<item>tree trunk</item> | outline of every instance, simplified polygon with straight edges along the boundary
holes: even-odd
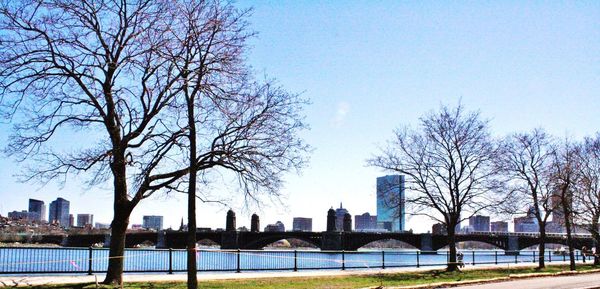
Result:
[[[123,271],[125,242],[126,240],[126,232],[129,221],[129,214],[126,209],[121,209],[119,213],[115,212],[115,218],[111,224],[111,231],[110,244],[108,268],[106,276],[103,282],[105,284],[121,284]]]
[[[196,289],[198,286],[197,282],[196,251],[196,190],[197,170],[195,166],[197,145],[196,142],[196,132],[194,106],[194,100],[188,97],[188,115],[189,137],[190,144],[189,161],[189,168],[188,203],[188,222],[187,255],[187,289]]]
[[[113,172],[114,182],[114,216],[111,225],[111,233],[108,268],[106,276],[103,284],[121,284],[124,266],[124,255],[126,232],[129,222],[129,218],[132,211],[130,201],[128,200],[127,187],[125,172],[124,157],[115,157],[114,163],[110,165]]]
[[[573,241],[571,232],[572,230],[571,225],[571,221],[570,202],[567,202],[563,201],[563,210],[565,222],[565,227],[567,235],[567,242],[569,253],[570,264],[570,268],[571,272],[576,270],[575,257],[574,252]],[[565,200],[565,198],[562,199]]]
[[[196,248],[196,202],[195,198],[196,182],[196,170],[191,169],[190,172],[188,194],[188,226],[187,259],[187,284],[189,289],[195,289],[199,286],[197,285]]]
[[[545,227],[546,227],[545,223],[540,223],[539,229],[540,239],[539,248],[539,252],[538,269],[542,269],[545,268],[545,242],[546,236]]]
[[[592,229],[593,230],[588,230],[590,231],[595,242],[594,262],[594,266],[596,266],[600,265],[600,257],[599,259],[600,251],[600,234]],[[592,224],[592,228],[598,228],[598,224],[597,222],[593,222]]]
[[[448,238],[449,254],[449,258],[447,266],[447,271],[457,271],[458,269],[457,257],[456,242],[455,228],[455,224],[451,225],[448,225],[447,228]]]
[[[595,247],[594,258],[594,266],[596,266],[600,265],[600,256],[599,258],[600,252],[600,235],[597,234],[595,238],[596,243]]]

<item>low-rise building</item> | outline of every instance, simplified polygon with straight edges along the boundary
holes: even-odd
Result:
[[[358,231],[365,231],[376,230],[377,228],[377,216],[375,215],[373,216],[369,214],[371,213],[366,212],[361,215],[356,215],[354,216],[355,226],[355,230]]]
[[[293,231],[298,231],[311,232],[312,230],[312,218],[297,217],[293,217]]]
[[[491,227],[490,231],[495,232],[508,232],[508,222],[502,221],[494,221],[496,222],[491,222],[490,227]]]
[[[265,227],[264,232],[285,232],[285,228],[284,224],[280,221],[278,221],[274,224],[269,224]]]

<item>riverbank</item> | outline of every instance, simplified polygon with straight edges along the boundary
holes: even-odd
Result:
[[[553,265],[542,271],[537,271],[534,263],[516,265],[512,264],[485,266],[471,266],[466,268],[461,272],[448,273],[444,271],[442,267],[419,269],[413,268],[333,271],[327,270],[292,272],[260,272],[238,273],[200,273],[198,277],[200,284],[200,288],[225,289],[229,288],[244,289],[278,289],[282,288],[297,289],[310,289],[374,288],[378,286],[390,287],[395,286],[410,286],[456,282],[491,279],[501,280],[520,275],[531,278],[535,274],[555,274],[569,270],[567,264]],[[104,274],[95,276],[45,276],[23,277],[0,277],[0,286],[30,286],[34,288],[53,288],[57,289],[96,288],[96,281],[102,281]],[[185,288],[186,274],[163,274],[157,275],[139,274],[128,274],[124,276],[125,283],[124,288]],[[579,264],[578,271],[584,271],[593,272],[594,266]],[[99,288],[114,288],[100,285]]]

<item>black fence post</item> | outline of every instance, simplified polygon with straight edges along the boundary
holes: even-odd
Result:
[[[473,249],[472,254],[472,265],[475,265],[475,252]]]
[[[516,252],[514,253],[515,259],[515,264],[518,264],[518,254],[520,253]]]
[[[342,270],[345,270],[345,252],[346,251],[342,250]]]
[[[240,273],[241,271],[241,262],[240,253],[240,249],[238,249],[237,252],[237,268],[236,273]]]
[[[88,262],[88,275],[92,275],[93,269],[93,247],[91,246],[89,247]]]
[[[172,248],[169,248],[169,269],[168,274],[173,274],[173,268],[172,264],[173,266],[172,257]]]
[[[548,250],[549,263],[550,262],[552,262],[552,257],[551,259],[552,254],[550,250]]]
[[[417,251],[417,268],[421,267],[420,266],[420,251]]]
[[[533,251],[533,263],[537,262],[536,261],[536,251]]]
[[[563,253],[562,255],[563,257],[563,262],[566,261],[566,254]]]
[[[381,253],[382,257],[382,269],[385,269],[385,252],[383,249]]]
[[[495,265],[499,264],[498,263],[498,251],[495,251]]]
[[[297,250],[294,250],[294,272],[297,272],[298,271],[297,262]]]

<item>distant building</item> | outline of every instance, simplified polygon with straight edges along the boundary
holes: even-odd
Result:
[[[49,216],[49,223],[56,223],[63,227],[70,227],[70,216],[69,212],[70,208],[70,202],[62,198],[58,198],[50,203]]]
[[[110,224],[106,223],[102,223],[96,222],[94,226],[95,229],[108,229],[110,228]]]
[[[269,224],[264,228],[264,232],[285,232],[285,228],[284,224],[280,221],[278,221],[274,224]]]
[[[45,222],[46,220],[46,206],[44,202],[40,200],[33,199],[29,199],[28,210],[29,212],[31,217],[37,222]]]
[[[355,230],[358,231],[366,231],[373,230],[377,229],[377,216],[372,216],[367,212],[361,215],[355,215],[354,217],[355,221]]]
[[[340,203],[340,208],[339,208],[335,210],[336,214],[336,231],[343,231],[343,222],[345,214],[348,213],[348,210],[344,208],[343,207],[341,201]]]
[[[502,221],[494,221],[496,222],[491,222],[490,227],[490,231],[495,232],[508,232],[508,222]]]
[[[553,220],[549,222],[548,221],[545,228],[547,233],[565,233],[566,231],[566,229],[563,223],[557,222],[556,222]]]
[[[527,212],[527,216],[514,218],[514,232],[539,232],[539,225],[536,216],[535,206],[530,206]]]
[[[143,216],[143,219],[142,228],[148,229],[161,230],[163,229],[163,216],[154,215],[150,215],[148,216]]]
[[[312,232],[312,218],[297,217],[293,217],[293,231],[299,231]]]
[[[75,220],[73,214],[69,214],[69,227],[74,227],[75,225]]]
[[[31,222],[35,216],[35,214],[32,214],[25,210],[21,210],[23,211],[17,211],[9,212],[8,214],[8,218],[12,220],[21,220],[29,222]]]
[[[131,226],[131,230],[139,230],[143,229],[143,225],[141,224],[132,224]]]
[[[490,217],[488,216],[476,215],[469,217],[469,227],[470,225],[472,231],[477,232],[489,232],[490,230]]]
[[[523,216],[525,217],[520,217],[514,218],[514,232],[539,232],[539,226],[537,221],[535,218],[531,218],[527,216]]]
[[[405,177],[402,175],[386,175],[388,176],[378,177],[376,181],[377,216],[378,228],[386,229],[395,232],[405,231]]]
[[[437,223],[432,226],[432,234],[437,235],[446,235],[447,233],[446,225],[442,223]]]
[[[93,214],[77,214],[77,226],[80,227],[84,227],[87,225],[93,225]]]

